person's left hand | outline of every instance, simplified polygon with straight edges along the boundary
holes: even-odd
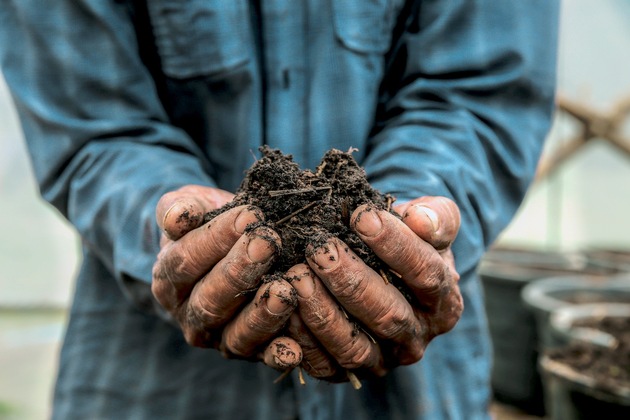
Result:
[[[277,278],[261,284],[262,276],[270,270],[281,243],[278,234],[263,225],[247,232],[246,227],[262,220],[264,216],[259,210],[250,206],[238,206],[223,212],[207,224],[203,224],[205,213],[223,206],[234,197],[231,193],[215,188],[193,185],[188,185],[161,196],[156,209],[157,223],[163,233],[160,250],[153,268],[152,292],[155,298],[176,325],[180,327],[185,340],[192,346],[218,349],[226,356],[260,361],[279,370],[291,369],[301,362],[301,349],[293,339],[279,335],[296,304],[295,292],[288,282]]]
[[[291,268],[287,274],[298,293],[298,312],[291,316],[289,329],[292,337],[301,345],[303,352],[303,366],[311,376],[332,381],[348,380],[347,371],[356,372],[357,376],[382,375],[395,366],[412,364],[421,359],[428,343],[436,336],[451,330],[461,316],[463,305],[451,245],[457,234],[460,224],[460,214],[455,202],[444,197],[422,197],[395,208],[402,220],[387,212],[364,206],[358,208],[352,215],[351,226],[360,237],[392,270],[412,296],[409,301],[396,286],[386,283],[382,274],[371,269],[344,243],[334,238],[307,257],[308,265],[300,264]]]

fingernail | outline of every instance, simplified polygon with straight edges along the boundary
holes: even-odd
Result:
[[[171,213],[173,213],[175,218],[173,221],[175,226],[179,226],[181,231],[186,231],[191,230],[200,225],[203,215],[198,212],[194,212],[194,207],[192,204],[178,201],[169,207],[164,216],[162,223],[166,230],[171,226],[167,226],[169,217],[171,217]]]
[[[338,263],[338,251],[336,246],[333,242],[329,241],[324,245],[316,249],[311,258],[321,269],[330,269],[335,267]]]
[[[262,220],[261,216],[257,210],[243,209],[239,214],[235,220],[234,225],[235,230],[239,233],[243,234],[248,225]]]
[[[266,305],[269,312],[276,315],[283,313],[286,309],[288,305],[285,304],[281,298],[275,295],[271,294],[267,299]]]
[[[304,298],[308,298],[312,296],[315,290],[315,285],[314,280],[309,271],[307,271],[295,277],[291,284],[294,288],[299,296],[299,297]]]
[[[368,207],[358,215],[355,221],[355,227],[357,231],[361,234],[365,236],[372,237],[378,235],[382,230],[382,221],[376,209]]]
[[[416,210],[422,212],[429,220],[431,224],[433,231],[433,232],[437,232],[439,228],[439,221],[437,213],[431,209],[427,207],[419,205],[415,205]]]
[[[166,226],[166,224],[168,217],[175,207],[179,205],[179,203],[177,202],[175,202],[168,208],[164,214],[162,221],[162,226]]]
[[[268,240],[258,236],[254,236],[250,238],[247,248],[247,253],[250,259],[254,263],[263,263],[268,261],[274,254],[276,249],[273,243]]]
[[[275,315],[283,314],[290,307],[294,307],[296,303],[295,291],[290,288],[290,286],[277,283],[272,283],[268,289],[268,296],[266,300],[266,305],[269,312]]]

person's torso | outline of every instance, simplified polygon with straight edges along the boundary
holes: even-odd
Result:
[[[343,150],[355,147],[358,161],[364,155],[368,136],[374,125],[380,87],[385,73],[385,57],[390,47],[402,0],[310,0],[306,1],[276,0],[193,1],[153,0],[147,3],[154,41],[159,59],[158,84],[165,107],[174,124],[186,130],[205,152],[214,171],[212,175],[220,187],[233,191],[238,186],[245,170],[253,163],[258,147],[265,144],[291,154],[302,167],[315,168],[325,151],[333,147]]]

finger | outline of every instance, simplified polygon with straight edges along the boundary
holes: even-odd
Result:
[[[414,233],[437,249],[442,250],[446,248],[452,244],[456,237],[461,223],[461,218],[459,210],[456,204],[448,198],[442,197],[425,196],[411,201],[402,205],[394,207],[394,210],[400,213],[404,222]]]
[[[326,288],[306,264],[300,264],[293,267],[287,272],[286,277],[293,279],[292,284],[298,294],[298,311],[306,326],[337,363],[345,369],[354,369],[365,368],[381,375],[385,373],[382,366],[382,356],[378,347],[366,334],[357,323],[350,320],[348,316],[329,293]]]
[[[288,333],[301,347],[303,354],[301,365],[310,376],[317,378],[331,378],[337,374],[339,367],[318,343],[317,340],[307,328],[299,314],[295,312],[291,314],[289,321]]]
[[[422,357],[425,345],[425,328],[416,317],[411,306],[397,288],[384,282],[382,277],[363,262],[342,242],[336,238],[332,238],[324,245],[307,253],[309,265],[317,277],[321,279],[326,287],[346,311],[352,315],[374,335],[394,344],[396,356],[402,364],[414,363]],[[301,291],[294,285],[299,297]]]
[[[298,343],[290,337],[278,337],[273,340],[266,348],[263,354],[262,359],[266,365],[279,370],[285,370],[298,367],[302,360],[302,351]]]
[[[360,237],[375,253],[380,259],[402,277],[420,303],[431,304],[438,298],[445,279],[448,275],[446,265],[436,250],[429,244],[420,238],[400,220],[393,215],[369,206],[363,205],[356,209],[351,218],[351,226]]]
[[[431,308],[424,310],[420,308],[416,309],[416,315],[424,320],[428,327],[428,338],[431,339],[436,336],[450,331],[461,317],[464,306],[463,299],[458,285],[453,282],[449,282],[446,286],[441,289],[442,293],[441,296]]]
[[[272,264],[280,246],[280,237],[268,227],[262,226],[244,234],[225,257],[216,264],[208,274],[195,284],[189,298],[185,304],[177,310],[177,316],[187,341],[195,345],[208,346],[198,341],[203,338],[203,331],[216,329],[224,325],[232,319],[237,311],[246,301],[251,299],[249,293],[257,288],[263,275],[268,271]]]
[[[286,280],[274,279],[260,287],[253,300],[239,313],[237,317],[226,326],[223,333],[222,351],[226,354],[242,358],[248,358],[256,354],[260,346],[269,342],[284,325],[296,306],[297,302],[296,292]]]
[[[381,260],[401,276],[406,285],[421,305],[424,312],[434,315],[429,320],[440,318],[438,323],[429,328],[428,334],[438,333],[452,328],[460,317],[463,309],[463,305],[457,282],[458,276],[451,267],[435,249],[419,237],[400,220],[387,212],[377,210],[368,206],[360,206],[354,213],[351,219],[351,225],[364,242],[370,247]]]
[[[224,257],[241,237],[249,224],[262,220],[262,213],[255,209],[240,206],[219,215],[207,224],[192,231],[177,241],[164,241],[164,245],[153,268],[153,275],[152,290],[159,303],[169,310],[176,308],[187,298],[196,282],[201,278],[220,260]]]
[[[234,195],[226,191],[215,188],[196,185],[187,185],[175,191],[169,192],[161,197],[156,207],[156,220],[161,230],[164,231],[169,238],[174,240],[178,239],[188,232],[200,226],[203,222],[203,216],[207,212],[221,207],[232,199]]]

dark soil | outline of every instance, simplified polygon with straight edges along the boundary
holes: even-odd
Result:
[[[630,318],[622,317],[606,317],[599,319],[592,319],[580,321],[579,326],[593,328],[609,333],[618,340],[618,345],[614,348],[608,348],[587,343],[581,342],[572,343],[566,347],[552,350],[549,354],[550,358],[563,362],[574,368],[576,371],[593,378],[598,386],[602,389],[614,390],[619,387],[630,388]]]
[[[350,217],[354,210],[362,204],[368,204],[371,209],[390,209],[394,198],[378,191],[369,184],[364,171],[353,158],[351,151],[345,152],[333,149],[327,152],[314,172],[300,169],[290,155],[285,155],[280,151],[265,146],[260,149],[262,156],[248,171],[233,201],[225,206],[204,216],[204,223],[234,206],[249,205],[259,207],[265,216],[265,221],[248,228],[252,229],[261,224],[269,226],[279,234],[282,240],[282,249],[270,274],[283,273],[295,264],[306,262],[305,256],[309,244],[316,248],[326,243],[329,238],[338,237],[371,267],[392,282],[396,280],[387,267],[361,240],[349,227]]]

